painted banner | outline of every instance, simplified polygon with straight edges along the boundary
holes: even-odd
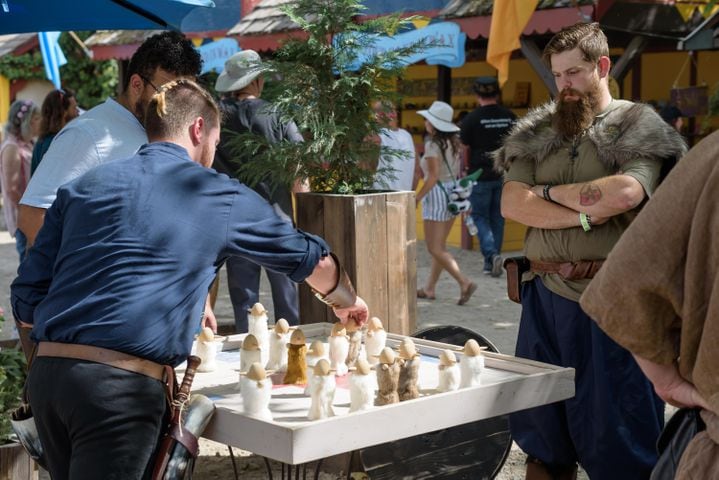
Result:
[[[213,71],[220,73],[224,70],[224,65],[225,61],[234,54],[240,51],[239,45],[235,39],[231,38],[225,38],[220,40],[201,45],[197,49],[202,57],[203,63],[202,74]]]
[[[442,65],[453,68],[462,66],[465,62],[465,50],[466,34],[461,32],[458,24],[451,22],[442,22],[431,24],[422,28],[398,34],[393,36],[373,35],[366,38],[371,46],[362,51],[355,62],[348,69],[356,70],[369,59],[378,54],[410,46],[423,40],[432,45],[422,51],[409,56],[404,59],[408,65],[424,60],[428,65]]]

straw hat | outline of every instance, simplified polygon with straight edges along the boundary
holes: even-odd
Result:
[[[207,342],[210,342],[214,340],[214,333],[210,327],[203,327],[199,335],[199,340]]]
[[[244,350],[258,350],[260,349],[258,340],[257,339],[253,334],[248,334],[243,341],[242,344],[241,348]]]
[[[267,313],[267,311],[261,303],[257,302],[253,306],[249,311],[249,313],[253,316],[259,316]]]
[[[389,347],[386,347],[381,351],[380,355],[375,355],[375,357],[379,357],[379,363],[391,365],[395,363],[396,356],[393,350]]]
[[[354,374],[359,375],[367,375],[369,374],[371,370],[371,366],[369,364],[365,359],[361,358],[362,359],[358,359],[355,363]]]
[[[450,366],[456,364],[457,360],[454,352],[448,349],[444,349],[439,356],[439,361],[440,365],[445,366]]]
[[[311,344],[309,349],[307,353],[310,355],[319,356],[324,356],[326,353],[324,342],[320,340],[314,340]]]
[[[304,345],[306,341],[306,338],[304,333],[301,329],[298,329],[294,330],[290,338],[290,344],[293,345]]]
[[[333,325],[331,333],[331,336],[346,336],[347,331],[345,326],[339,322],[338,322]]]
[[[258,53],[252,50],[243,50],[233,55],[225,62],[224,69],[216,81],[215,90],[219,92],[229,92],[243,89],[259,76],[265,69]]]
[[[377,317],[372,317],[369,321],[367,325],[367,330],[369,331],[373,331],[384,330],[384,328],[381,319]]]
[[[480,355],[482,350],[486,349],[486,347],[480,347],[477,341],[473,339],[468,339],[464,346],[463,352],[466,356],[473,357]]]
[[[428,110],[421,110],[416,113],[427,119],[437,130],[444,132],[457,132],[461,129],[452,122],[453,116],[453,108],[447,103],[440,101],[434,101]]]
[[[282,318],[280,318],[275,324],[274,329],[275,333],[279,336],[280,336],[289,332],[290,328],[288,323],[286,319]]]
[[[398,348],[400,358],[406,360],[410,360],[415,358],[419,356],[419,354],[416,349],[414,342],[408,338],[404,338]]]
[[[330,368],[330,364],[328,360],[323,358],[318,361],[313,368],[313,375],[318,376],[326,376],[335,371],[335,370]]]
[[[250,367],[247,373],[241,373],[241,375],[245,375],[249,379],[256,381],[260,381],[267,378],[267,373],[262,365],[258,362],[254,362]]]

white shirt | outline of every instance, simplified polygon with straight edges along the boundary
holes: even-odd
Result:
[[[391,149],[406,152],[401,156],[385,154],[381,156],[378,165],[378,170],[384,168],[391,168],[395,170],[390,173],[397,178],[392,179],[387,176],[377,176],[374,183],[373,188],[379,190],[412,191],[412,186],[415,167],[415,148],[411,133],[403,129],[392,130],[390,129],[382,129],[379,134],[382,147],[386,147]]]
[[[129,157],[135,154],[140,146],[148,142],[145,130],[133,113],[111,98],[103,103],[91,109],[69,123],[56,135],[29,183],[20,203],[26,205],[46,209],[54,202],[58,188],[62,185],[80,176],[97,165],[110,161]]]

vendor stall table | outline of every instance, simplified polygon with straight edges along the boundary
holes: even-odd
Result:
[[[273,375],[274,388],[270,407],[275,421],[264,421],[244,415],[241,396],[238,389],[239,349],[243,335],[235,335],[226,338],[217,359],[218,369],[208,373],[197,373],[192,391],[206,395],[216,403],[217,410],[203,437],[245,450],[288,464],[298,465],[334,455],[500,415],[569,398],[574,395],[574,370],[494,353],[485,352],[486,367],[482,374],[482,385],[439,394],[435,390],[438,380],[437,357],[443,349],[457,350],[457,346],[421,339],[413,339],[422,357],[419,383],[421,396],[417,399],[348,414],[349,404],[348,376],[337,378],[337,389],[334,404],[336,417],[310,422],[307,417],[311,399],[303,395],[303,386],[281,385],[282,374]],[[315,339],[327,339],[331,330],[331,323],[302,325],[308,343]],[[387,346],[396,347],[404,337],[388,333]]]

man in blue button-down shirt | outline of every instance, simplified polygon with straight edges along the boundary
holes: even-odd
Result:
[[[183,80],[166,84],[149,104],[145,125],[151,144],[143,146],[134,157],[103,164],[60,188],[35,242],[11,287],[13,310],[18,320],[33,326],[32,339],[38,343],[38,356],[32,365],[28,382],[29,396],[52,479],[81,478],[139,479],[148,473],[165,407],[162,382],[157,379],[155,365],[179,365],[189,354],[207,292],[218,268],[229,256],[240,256],[287,275],[296,282],[306,281],[322,297],[332,302],[339,319],[363,324],[367,317],[367,306],[354,292],[323,239],[297,230],[278,217],[270,205],[250,189],[210,168],[219,136],[219,113],[213,99],[193,82]]]

